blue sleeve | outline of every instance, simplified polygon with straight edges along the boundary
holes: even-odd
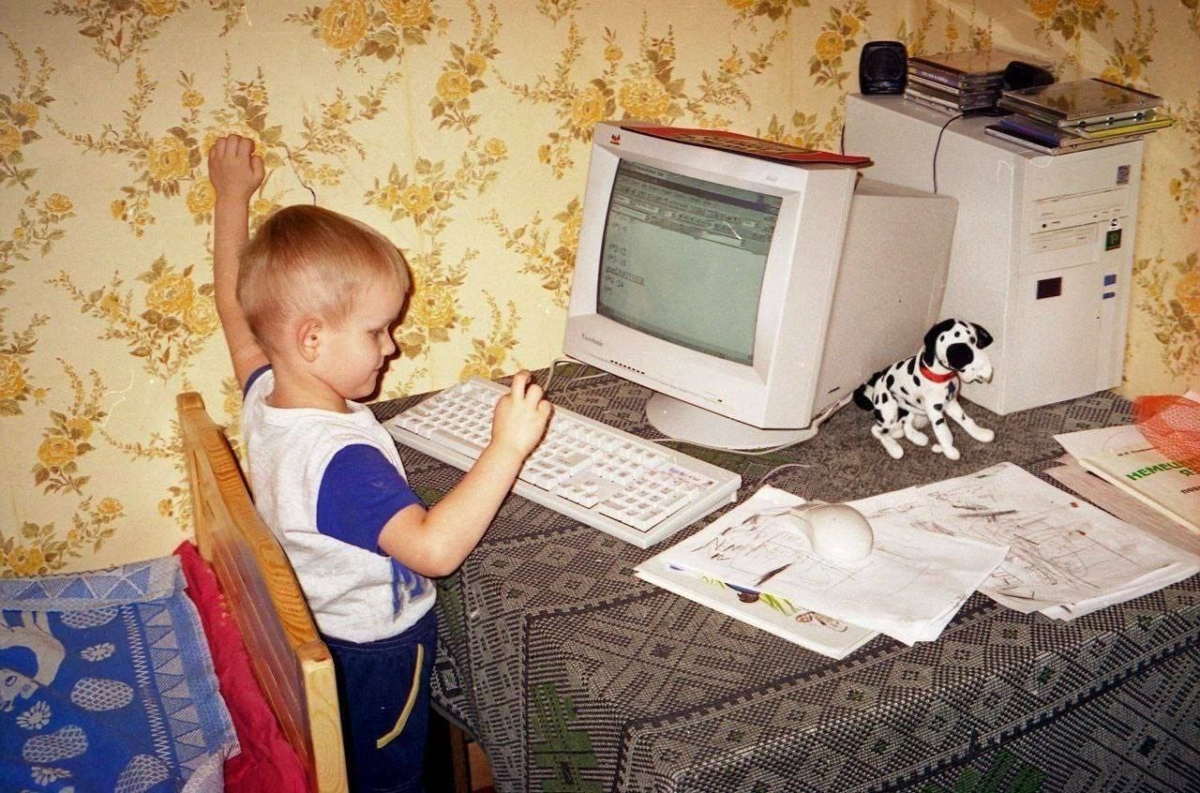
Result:
[[[378,538],[386,523],[402,509],[422,502],[398,471],[378,449],[364,444],[354,444],[339,450],[327,466],[319,488],[317,506],[317,527],[320,532],[369,551],[379,553]]]
[[[242,394],[244,398],[249,393],[250,389],[259,377],[272,368],[270,364],[265,364],[250,374],[244,386]]]

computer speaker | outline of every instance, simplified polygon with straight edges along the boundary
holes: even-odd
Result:
[[[860,90],[862,94],[902,94],[907,81],[907,53],[905,45],[898,41],[872,41],[864,44],[860,57],[859,72]]]

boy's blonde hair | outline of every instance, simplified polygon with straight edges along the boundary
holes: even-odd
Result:
[[[379,232],[352,218],[316,206],[298,205],[282,209],[266,220],[241,252],[236,294],[243,313],[259,343],[266,349],[275,349],[275,341],[297,320],[314,315],[336,326],[348,319],[361,290],[382,279],[393,279],[406,294],[411,286],[407,264],[401,252]]]

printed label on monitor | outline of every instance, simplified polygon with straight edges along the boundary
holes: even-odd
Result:
[[[758,307],[768,252],[782,201],[779,197],[716,184],[624,160],[619,163],[606,221],[598,288],[598,313],[637,330],[695,350],[745,364],[752,364]]]

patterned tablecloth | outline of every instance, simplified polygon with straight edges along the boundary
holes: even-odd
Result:
[[[833,661],[636,579],[631,568],[663,547],[641,550],[518,497],[510,497],[480,546],[438,593],[442,630],[434,681],[434,700],[477,735],[492,763],[498,792],[686,791],[792,793],[799,791],[1200,791],[1200,576],[1067,623],[1003,608],[977,592],[937,640],[909,647],[881,635],[842,661]],[[957,476],[1006,460],[1041,475],[1062,452],[1052,434],[1130,422],[1130,403],[1108,392],[1000,418],[969,404],[971,416],[997,431],[997,441],[984,445],[956,432],[963,458],[956,463],[920,448],[893,462],[869,432],[869,416],[851,405],[833,416],[815,439],[788,450],[760,457],[685,449],[743,475],[742,500],[772,471],[768,483],[809,498],[836,502]],[[657,437],[642,413],[648,390],[605,376],[556,389],[552,401],[636,434]],[[434,502],[461,477],[460,472],[410,449],[401,449],[410,478],[422,496]],[[377,415],[386,419],[420,397],[376,404]]]

